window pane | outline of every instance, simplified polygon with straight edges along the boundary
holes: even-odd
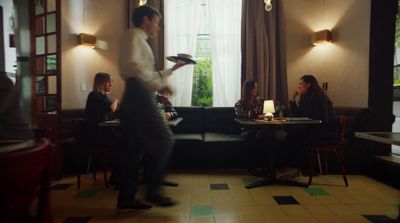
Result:
[[[57,109],[57,97],[54,95],[50,95],[52,96],[46,96],[45,106],[45,110],[46,112],[50,112],[52,113],[56,111]]]
[[[37,17],[36,20],[35,28],[36,28],[35,34],[38,35],[40,35],[44,33],[45,27],[44,16],[39,16],[41,17]]]
[[[55,32],[56,30],[56,17],[54,13],[52,14],[47,15],[47,19],[46,30],[47,33]]]
[[[55,76],[48,76],[47,78],[48,94],[56,94],[57,92],[57,77]]]
[[[43,76],[38,76],[40,77],[36,77],[36,91],[38,95],[41,95],[46,94],[46,78]]]
[[[41,36],[43,37],[36,37],[36,55],[40,55],[45,53],[45,37]]]
[[[36,57],[36,74],[45,74],[45,65],[46,67],[45,57],[43,56],[41,57]]]
[[[44,13],[44,0],[35,0],[35,13],[36,15]]]
[[[46,62],[47,66],[47,74],[52,74],[56,73],[57,69],[57,56],[55,55],[49,55],[51,56],[47,56]]]
[[[47,12],[51,12],[56,10],[56,4],[55,0],[47,0]]]
[[[47,52],[48,54],[55,53],[57,49],[56,48],[57,44],[56,46],[56,35],[54,34],[55,35],[51,35],[47,37]]]

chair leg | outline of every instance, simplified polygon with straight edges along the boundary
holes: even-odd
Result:
[[[77,186],[78,190],[80,189],[81,181],[81,169],[80,171],[81,163],[81,153],[80,155],[78,151],[77,166]]]
[[[95,162],[93,162],[93,157],[91,163],[92,172],[93,182],[96,182],[96,167],[94,165]]]
[[[308,185],[310,186],[312,182],[312,180],[314,173],[314,159],[315,153],[314,148],[309,148],[309,162],[310,166],[309,171],[309,176]]]
[[[336,153],[338,160],[339,164],[341,168],[342,175],[346,186],[348,186],[348,181],[346,176],[346,172],[344,163],[344,159],[342,154],[340,150],[337,150]]]
[[[108,183],[107,168],[108,164],[107,166],[107,157],[106,152],[104,152],[101,157],[103,171],[104,177],[104,179],[105,186],[108,190],[109,186]]]
[[[328,175],[328,154],[326,151],[324,154],[325,169],[325,175]]]
[[[321,162],[319,149],[316,149],[317,161],[318,162],[319,174],[323,175],[321,174],[323,174],[322,169],[322,167]]]

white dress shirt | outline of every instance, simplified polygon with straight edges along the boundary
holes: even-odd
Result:
[[[173,70],[169,69],[161,71],[155,71],[155,57],[152,49],[147,41],[149,37],[142,29],[138,28],[134,28],[125,32],[122,37],[120,44],[120,51],[119,60],[120,72],[122,76],[125,80],[132,77],[137,78],[141,80],[146,83],[148,87],[153,90],[160,90],[167,86],[167,77],[171,75]]]

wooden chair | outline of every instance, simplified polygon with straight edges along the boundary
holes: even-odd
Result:
[[[37,146],[33,148],[6,153],[0,155],[0,222],[53,222],[52,218],[50,202],[50,166],[51,155],[50,140],[43,138],[37,141]],[[36,216],[30,216],[30,208],[35,198],[39,198],[36,212]]]
[[[84,123],[83,119],[74,119],[72,122],[74,134],[75,146],[77,158],[77,188],[80,189],[81,181],[81,164],[83,157],[89,157],[89,164],[91,164],[92,170],[93,181],[96,181],[96,169],[93,164],[90,160],[95,157],[99,158],[104,177],[104,182],[107,189],[109,187],[107,174],[108,168],[109,152],[109,148],[105,147],[94,146],[82,144],[80,141],[80,129],[82,129]]]
[[[346,172],[343,154],[342,147],[342,146],[344,139],[344,133],[346,122],[346,120],[344,116],[338,116],[337,121],[339,129],[339,143],[333,145],[329,145],[317,144],[309,146],[310,173],[308,184],[311,185],[313,176],[314,174],[314,167],[315,157],[318,156],[319,158],[319,153],[324,153],[325,163],[325,174],[329,173],[328,172],[328,162],[327,153],[331,152],[336,153],[336,156],[341,169],[341,172],[346,186],[348,186],[348,181],[346,176]]]

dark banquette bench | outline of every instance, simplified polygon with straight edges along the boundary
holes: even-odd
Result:
[[[171,162],[171,168],[247,168],[247,155],[251,150],[242,137],[240,137],[241,128],[234,120],[234,107],[175,107],[179,115],[184,120],[177,126],[172,128],[176,142]],[[337,107],[335,109],[338,115],[344,115],[347,119],[347,124],[345,134],[344,152],[348,171],[350,174],[363,173],[368,166],[371,156],[366,147],[366,143],[354,137],[354,132],[359,131],[368,131],[372,129],[373,110],[365,108]],[[83,110],[65,110],[63,113],[63,135],[64,165],[66,173],[74,171],[74,156],[72,150],[72,128],[71,123],[73,119],[79,118],[83,118]],[[336,161],[331,157],[332,161],[329,169],[333,172],[337,171]]]

